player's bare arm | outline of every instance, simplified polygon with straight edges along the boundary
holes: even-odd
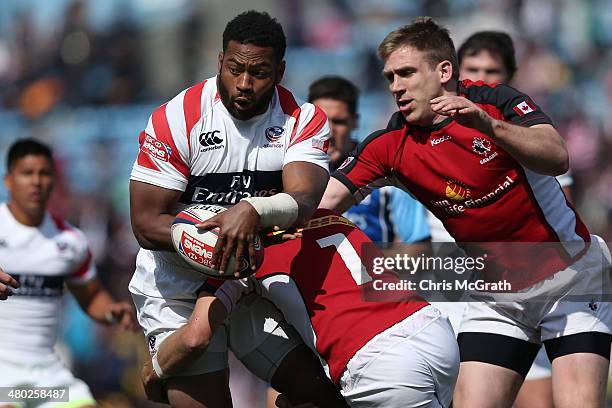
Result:
[[[228,313],[226,308],[218,298],[203,291],[197,299],[195,308],[190,318],[188,323],[179,329],[162,342],[156,355],[157,362],[165,375],[169,375],[179,372],[183,370],[193,363],[194,359],[200,356],[207,348],[214,332],[227,316]]]
[[[346,186],[336,179],[332,177],[330,179],[318,208],[328,209],[340,213],[342,213],[357,203]]]
[[[227,309],[218,298],[203,291],[197,299],[196,304],[188,323],[181,327],[161,343],[152,363],[146,363],[142,369],[141,376],[145,390],[151,390],[146,393],[152,401],[161,401],[158,387],[161,387],[161,379],[167,376],[178,373],[187,368],[206,351],[214,332],[227,316]]]
[[[329,174],[321,167],[312,163],[302,162],[293,162],[286,165],[283,169],[283,188],[285,193],[293,197],[297,204],[298,210],[296,224],[301,225],[305,225],[310,219],[317,208],[322,198],[329,180]]]
[[[99,323],[108,325],[115,324],[119,325],[123,330],[137,330],[138,326],[135,316],[135,311],[133,305],[127,302],[117,302],[100,283],[99,279],[95,278],[83,284],[77,284],[73,283],[67,284],[68,288],[84,311],[94,320]]]
[[[130,211],[132,228],[136,238],[142,248],[153,250],[163,250],[174,251],[171,239],[170,227],[175,216],[172,212],[174,207],[182,193],[181,191],[168,189],[137,181],[130,180]]]
[[[20,287],[19,282],[6,273],[0,268],[0,300],[5,300],[14,293],[11,288],[16,289]]]
[[[478,130],[494,139],[497,143],[523,165],[537,173],[554,176],[563,174],[569,169],[569,157],[564,141],[552,125],[540,124],[529,127],[518,126],[493,118],[471,101],[461,96],[449,95],[444,95],[431,100],[431,108],[436,113],[444,116],[453,117],[459,124]]]

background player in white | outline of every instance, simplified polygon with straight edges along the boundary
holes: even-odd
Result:
[[[92,319],[102,324],[118,324],[125,329],[137,329],[133,306],[126,302],[116,302],[100,284],[84,234],[69,224],[47,212],[46,208],[54,183],[55,174],[51,150],[40,142],[30,139],[16,141],[9,149],[7,160],[8,169],[4,181],[9,193],[9,201],[0,204],[0,267],[20,283],[11,282],[14,294],[7,300],[0,303],[0,314],[2,318],[2,333],[0,337],[0,387],[67,387],[70,401],[64,405],[74,407],[94,406],[95,401],[86,384],[73,376],[53,350],[61,322],[64,284],[75,297],[81,307]],[[49,403],[43,401],[24,401],[26,406],[62,406],[62,403]]]
[[[220,282],[206,278],[186,266],[173,249],[170,237],[170,225],[179,208],[192,203],[226,205],[232,208],[197,226],[201,228],[221,228],[213,259],[222,273],[230,255],[249,256],[254,266],[253,239],[259,228],[286,227],[308,221],[319,202],[328,180],[327,140],[329,131],[326,118],[320,109],[297,100],[291,92],[279,85],[284,73],[286,40],[281,25],[266,13],[250,11],[239,15],[227,24],[223,34],[223,49],[218,58],[218,75],[187,89],[153,112],[147,127],[140,137],[141,148],[131,176],[130,199],[133,230],[141,246],[130,290],[137,305],[139,319],[150,344],[154,372],[145,370],[143,375],[147,389],[154,389],[157,377],[169,376],[164,381],[170,403],[179,406],[230,406],[231,398],[227,383],[227,330],[254,330],[240,337],[245,342],[265,342],[269,335],[263,331],[264,313],[277,314],[270,303],[261,298],[253,304],[254,320],[228,329],[220,325],[232,307],[232,296],[240,295],[228,285],[219,289]],[[270,348],[268,375],[275,373],[273,365],[298,344],[288,337],[284,345]],[[256,309],[263,302],[269,303],[269,310]],[[188,366],[177,361],[191,361]],[[221,249],[224,256],[216,260]]]
[[[4,300],[8,299],[8,297],[13,295],[13,289],[17,289],[19,287],[19,283],[13,278],[8,274],[1,269],[0,270],[0,300]]]

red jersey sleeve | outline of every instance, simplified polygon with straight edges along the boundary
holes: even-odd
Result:
[[[460,82],[460,94],[475,103],[481,105],[491,116],[502,119],[510,123],[528,127],[538,124],[554,124],[549,116],[527,95],[505,84],[488,84],[481,81],[474,82],[467,80]]]
[[[392,120],[388,128],[372,133],[362,142],[356,148],[336,171],[333,176],[346,186],[358,202],[365,198],[373,189],[388,185],[396,184],[393,176],[396,157],[401,151],[402,142],[405,137],[405,128],[402,122]]]

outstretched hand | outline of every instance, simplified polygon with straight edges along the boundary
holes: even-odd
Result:
[[[263,245],[266,247],[273,245],[280,244],[286,241],[301,238],[303,229],[294,227],[283,230],[275,226],[274,230],[262,236]]]
[[[118,325],[124,330],[135,331],[140,328],[136,320],[134,307],[131,303],[125,302],[116,302],[109,305],[106,316],[109,323]]]

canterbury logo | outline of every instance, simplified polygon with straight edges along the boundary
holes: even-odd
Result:
[[[218,145],[222,143],[223,143],[223,139],[219,136],[220,132],[219,130],[215,130],[213,131],[205,132],[199,135],[199,141],[202,146],[211,146]]]

